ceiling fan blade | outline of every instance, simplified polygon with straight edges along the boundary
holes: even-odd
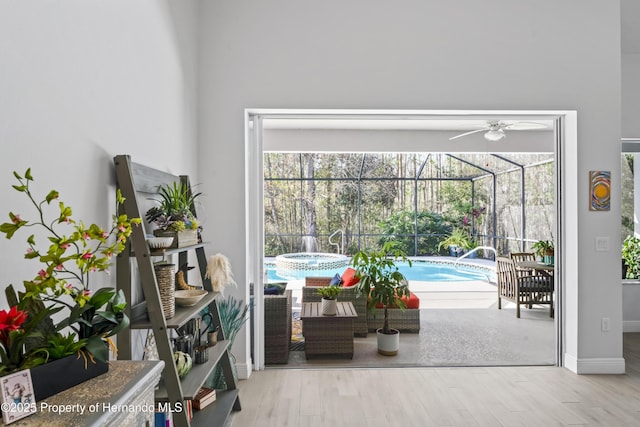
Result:
[[[520,122],[515,122],[508,125],[504,127],[504,129],[513,130],[527,130],[542,129],[547,128],[547,126],[541,123],[534,122],[518,121]]]
[[[479,132],[485,131],[488,129],[486,128],[481,128],[483,129],[478,129],[464,133],[454,136],[449,138],[449,140],[453,140],[469,135]]]

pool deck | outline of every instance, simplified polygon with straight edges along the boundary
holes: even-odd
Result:
[[[408,288],[420,298],[420,309],[468,309],[487,308],[497,302],[497,289],[496,284],[485,281],[443,282],[431,282],[410,280]],[[306,282],[302,279],[289,281],[286,288],[292,290],[292,311],[301,311],[301,304],[302,288]],[[495,261],[480,259],[462,260],[462,262],[470,264],[482,265],[490,268],[495,268]],[[449,257],[415,257],[411,259],[425,260],[444,259]],[[453,259],[449,258],[453,262]]]

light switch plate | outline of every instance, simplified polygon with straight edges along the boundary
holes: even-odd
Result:
[[[608,236],[598,236],[600,237],[595,237],[595,250],[598,252],[606,252],[610,250],[610,240]]]

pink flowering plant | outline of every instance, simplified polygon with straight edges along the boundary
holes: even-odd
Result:
[[[99,272],[107,273],[112,257],[123,250],[133,227],[140,225],[140,218],[129,218],[125,215],[114,215],[110,228],[105,229],[95,224],[87,225],[72,218],[72,209],[60,200],[57,190],[51,190],[41,201],[37,201],[30,188],[33,178],[29,168],[23,175],[13,172],[18,183],[12,187],[17,191],[25,194],[35,209],[35,217],[27,219],[16,213],[9,212],[10,221],[0,224],[0,231],[10,240],[18,231],[34,228],[45,234],[45,239],[32,234],[26,238],[27,246],[24,257],[41,263],[33,279],[23,281],[25,291],[17,295],[11,285],[6,289],[7,299],[12,308],[28,314],[25,323],[29,328],[15,328],[13,339],[9,333],[8,340],[0,340],[0,345],[6,351],[22,351],[27,358],[37,354],[43,362],[79,352],[86,358],[106,361],[108,357],[108,344],[115,349],[110,338],[130,323],[125,313],[126,303],[123,293],[108,287],[92,290],[89,286],[92,275]],[[55,325],[51,319],[51,315],[61,310],[66,310],[61,321]],[[44,219],[56,203],[58,208],[50,221]],[[14,348],[12,341],[16,341],[25,340],[22,348]],[[118,190],[117,205],[123,203],[124,199]],[[0,364],[0,376],[4,372]],[[3,317],[0,311],[0,323]]]

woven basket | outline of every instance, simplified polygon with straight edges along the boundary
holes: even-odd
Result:
[[[175,273],[173,264],[156,264],[154,268],[159,289],[160,297],[164,315],[166,319],[172,318],[175,314]]]

